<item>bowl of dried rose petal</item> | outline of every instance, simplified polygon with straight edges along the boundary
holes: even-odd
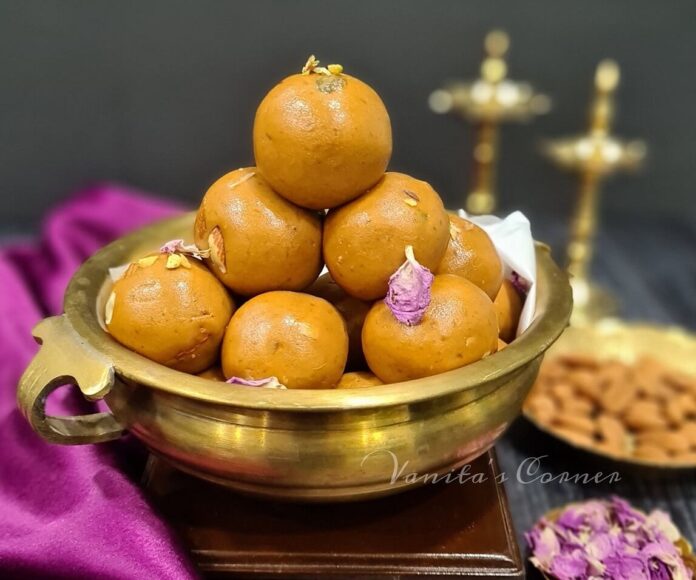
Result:
[[[693,577],[696,564],[691,548],[665,511],[655,510],[647,514],[636,509],[619,496],[605,500],[593,500],[571,504],[543,516],[525,536],[530,549],[530,561],[545,577],[560,580],[584,580],[608,578],[612,579],[687,580]]]

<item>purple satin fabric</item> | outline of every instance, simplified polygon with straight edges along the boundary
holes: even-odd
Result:
[[[114,443],[82,446],[51,446],[36,436],[16,407],[16,386],[21,373],[38,348],[31,336],[31,329],[43,317],[61,312],[64,288],[79,264],[99,247],[135,228],[182,211],[173,205],[118,186],[102,185],[81,193],[48,215],[39,243],[15,245],[0,250],[0,444],[0,578],[180,579],[198,576],[181,546],[147,501],[137,484],[146,456],[141,446],[127,437]],[[50,408],[53,415],[85,412],[86,403],[74,389],[64,388],[53,394]]]

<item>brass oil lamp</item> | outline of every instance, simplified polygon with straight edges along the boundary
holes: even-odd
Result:
[[[466,211],[472,214],[488,214],[496,210],[495,175],[499,146],[499,127],[502,122],[530,120],[536,115],[548,112],[550,108],[550,99],[544,95],[535,92],[530,84],[511,80],[507,76],[507,64],[505,59],[510,43],[508,35],[499,29],[488,33],[485,39],[486,55],[481,65],[480,78],[471,82],[455,81],[433,92],[429,99],[430,109],[436,113],[454,113],[475,125],[476,141],[473,151],[473,164],[472,185],[464,203]]]
[[[578,173],[580,180],[577,204],[570,228],[570,238],[567,250],[567,270],[571,277],[575,305],[572,320],[575,324],[595,321],[614,314],[617,309],[616,299],[605,290],[591,282],[590,271],[598,220],[600,186],[608,176],[619,171],[637,169],[641,164],[646,154],[646,145],[641,141],[625,141],[611,135],[611,130],[615,106],[615,93],[619,83],[620,71],[617,63],[611,60],[603,60],[597,67],[594,82],[594,94],[589,113],[589,128],[585,134],[552,140],[545,144],[543,152],[556,166]]]

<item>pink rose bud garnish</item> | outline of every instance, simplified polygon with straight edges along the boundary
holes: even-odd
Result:
[[[257,380],[251,379],[245,379],[238,377],[232,377],[224,381],[228,384],[234,384],[255,387],[260,387],[281,389],[285,389],[286,387],[280,383],[276,377],[269,377]]]
[[[414,255],[413,249],[410,245],[405,248],[406,260],[390,278],[388,284],[388,292],[384,301],[399,322],[410,326],[420,323],[431,300],[431,288],[434,278],[429,269],[419,264]]]

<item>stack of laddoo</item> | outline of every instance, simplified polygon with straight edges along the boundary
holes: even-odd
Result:
[[[503,266],[493,243],[481,228],[446,211],[439,195],[428,183],[402,173],[385,172],[393,150],[389,115],[379,95],[369,85],[345,73],[340,65],[321,66],[312,56],[300,73],[285,78],[267,94],[258,107],[252,132],[256,166],[238,169],[221,177],[206,191],[197,213],[191,240],[166,241],[160,251],[136,260],[114,284],[103,315],[107,330],[117,341],[143,356],[174,369],[233,384],[298,389],[357,388],[416,379],[455,369],[490,355],[514,338],[523,298],[503,276]]]

